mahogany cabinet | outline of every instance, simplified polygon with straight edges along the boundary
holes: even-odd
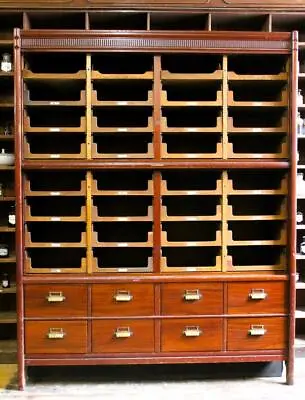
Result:
[[[293,33],[103,31],[25,30],[15,29],[15,114],[17,227],[19,352],[19,385],[23,388],[26,367],[36,365],[68,365],[282,361],[287,362],[287,382],[293,382],[293,362],[295,266],[293,252],[295,233],[295,198],[297,34]]]

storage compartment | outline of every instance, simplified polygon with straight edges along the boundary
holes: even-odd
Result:
[[[288,311],[287,307],[288,301],[288,288],[286,282],[276,282],[255,281],[251,282],[230,282],[228,285],[228,314],[263,314],[265,313],[270,314],[274,313],[279,314],[286,314]]]
[[[144,105],[141,103],[145,102],[150,103],[149,105],[153,105],[152,99],[152,95],[153,85],[152,80],[138,80],[122,79],[118,80],[110,79],[106,79],[102,80],[97,80],[93,82],[92,101],[93,105],[103,105],[103,103],[112,102],[116,102],[118,106],[129,105],[130,102],[135,103],[134,105]],[[123,103],[126,102],[127,104]]]
[[[37,354],[82,354],[87,353],[87,322],[83,321],[63,321],[52,320],[48,321],[25,321],[25,351],[26,355]]]
[[[36,273],[52,273],[71,272],[75,273],[84,272],[86,268],[86,248],[62,248],[54,247],[56,248],[49,247],[51,248],[30,248],[25,251],[25,263],[24,268],[26,272]]]
[[[58,170],[46,171],[36,170],[34,171],[27,171],[25,174],[25,194],[27,197],[34,196],[50,196],[54,197],[61,196],[86,196],[85,186],[86,182],[86,174],[82,171],[70,171]]]
[[[94,258],[93,260],[94,272],[99,272],[103,273],[110,272],[139,272],[152,271],[153,264],[152,263],[152,249],[148,247],[115,247],[110,248],[104,247],[94,248],[93,253]]]
[[[179,222],[162,222],[162,246],[192,246],[192,242],[194,246],[216,246],[221,244],[221,237],[220,233],[221,227],[221,223],[212,221],[204,222],[200,221],[200,222],[195,221],[187,222],[186,221],[182,222],[178,221]]]
[[[153,217],[152,210],[152,200],[150,197],[138,196],[140,197],[132,196],[101,196],[93,198],[93,220],[110,221],[121,221],[121,222],[133,220],[142,221],[148,220],[152,221]]]
[[[93,242],[93,246],[112,247],[130,247],[128,246],[143,247],[152,246],[152,224],[149,222],[99,222],[94,224],[93,229],[96,234],[94,234]]]
[[[59,284],[30,284],[25,286],[25,292],[24,296],[25,306],[25,318],[41,318],[86,317],[87,315],[87,303],[88,299],[87,294],[87,286],[79,284],[71,284],[67,285]]]
[[[153,56],[147,53],[131,53],[118,52],[114,53],[98,53],[92,55],[92,70],[97,71],[101,74],[117,74],[121,75],[126,74],[143,74],[147,72],[152,71],[153,67]],[[94,74],[92,79],[97,79],[100,77]],[[152,79],[152,74],[149,78]]]
[[[25,247],[30,247],[85,247],[87,242],[86,235],[86,228],[85,223],[67,222],[28,222],[25,227]]]
[[[94,178],[92,193],[94,195],[104,196],[115,195],[121,196],[132,195],[138,196],[143,195],[152,196],[153,192],[152,185],[152,173],[147,171],[133,171],[129,170],[121,171],[113,171],[110,170],[106,171],[95,171],[93,174],[93,180]]]
[[[163,315],[198,315],[223,314],[223,285],[220,283],[180,283],[178,284],[171,283],[167,284],[162,284],[161,289],[161,306]]]
[[[95,317],[111,317],[115,316],[119,317],[132,316],[149,316],[154,314],[154,286],[150,284],[139,284],[127,283],[104,284],[94,284],[92,287],[92,315]]]
[[[223,321],[219,318],[194,318],[190,319],[184,318],[186,319],[165,320],[161,321],[161,350],[164,352],[194,352],[217,351],[221,351],[223,346]]]
[[[118,357],[121,353],[154,352],[154,321],[149,321],[125,319],[123,320],[101,321],[93,321],[92,326],[92,349],[93,353],[117,353]]]
[[[176,129],[194,128],[198,128],[199,130],[203,128],[205,132],[221,132],[221,126],[219,126],[218,118],[220,117],[220,110],[216,107],[205,108],[197,107],[189,106],[191,107],[164,107],[162,110],[163,124],[162,128],[163,132],[166,132],[168,128],[173,130],[174,133]]]
[[[208,271],[219,270],[220,272],[221,266],[221,247],[214,246],[212,247],[193,246],[189,247],[162,247],[162,255],[161,266],[162,270],[170,272],[181,271],[193,272],[200,271]]]
[[[71,74],[75,74],[79,71],[86,71],[86,58],[85,54],[74,52],[33,52],[29,53],[27,52],[25,57],[26,61],[26,69],[36,74],[49,73],[56,74],[60,73]],[[85,80],[85,74],[84,77]]]
[[[246,241],[248,246],[250,244],[249,241],[258,241],[263,242],[260,244],[286,244],[286,228],[282,221],[237,221],[235,222],[229,222],[228,228],[231,233],[231,238],[230,242],[241,242]]]
[[[212,194],[217,193],[221,194],[220,188],[221,174],[219,171],[191,170],[177,170],[175,171],[166,171],[162,172],[162,180],[163,180],[161,189],[162,195],[189,195]]]
[[[287,217],[287,202],[285,196],[274,196],[270,195],[262,196],[253,195],[245,196],[232,195],[228,196],[229,207],[231,207],[231,210],[229,218],[230,220],[235,219],[247,219],[252,220],[253,216],[257,220],[261,220],[268,219],[273,220],[278,219],[285,220]]]
[[[215,54],[190,54],[163,54],[161,57],[161,61],[162,71],[168,71],[171,73],[182,73],[187,74],[192,73],[212,73],[222,68],[222,56]]]
[[[228,351],[271,350],[282,350],[287,347],[288,333],[288,322],[286,318],[282,317],[255,317],[251,318],[236,318],[228,319],[227,331],[228,337]]]
[[[268,54],[258,55],[250,54],[234,55],[230,54],[228,58],[228,71],[231,71],[241,75],[252,75],[279,74],[282,72],[286,71],[287,57],[286,55],[272,54]]]

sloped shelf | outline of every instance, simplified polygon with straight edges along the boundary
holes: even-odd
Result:
[[[69,264],[63,265],[57,264],[56,266],[52,267],[41,266],[37,267],[33,267],[31,257],[30,258],[27,251],[25,251],[24,256],[24,268],[25,272],[34,273],[62,273],[69,272],[78,273],[82,273],[86,272],[87,262],[86,258],[80,258],[80,261],[78,266],[77,267],[73,266],[69,266]]]
[[[24,186],[24,195],[28,197],[32,197],[37,196],[41,197],[58,196],[86,196],[86,182],[81,180],[80,185],[81,186],[80,190],[74,191],[76,190],[69,190],[61,191],[63,190],[58,191],[56,190],[52,191],[32,190],[30,181],[27,179],[25,179]]]
[[[176,158],[183,159],[195,159],[210,158],[208,159],[215,158],[222,158],[223,151],[222,144],[223,143],[216,143],[216,152],[214,153],[186,153],[188,154],[182,153],[168,153],[167,148],[168,147],[166,143],[162,143],[161,146],[161,157],[164,158],[173,158],[178,159]]]
[[[162,247],[202,247],[217,246],[221,246],[222,241],[221,240],[221,231],[216,231],[216,238],[215,240],[207,241],[168,241],[167,236],[167,232],[162,230],[161,235],[161,243]]]
[[[248,158],[255,159],[253,158],[264,159],[279,159],[288,158],[289,154],[288,147],[286,139],[280,146],[280,151],[276,153],[251,153],[250,151],[246,153],[240,153],[234,152],[233,144],[228,142],[227,147],[227,152],[228,158]]]
[[[148,71],[144,73],[140,74],[131,74],[110,74],[100,73],[99,71],[93,70],[91,73],[92,80],[152,80],[153,78],[153,73],[152,71]]]
[[[59,100],[61,101],[55,100],[41,101],[35,100],[31,100],[30,97],[30,91],[25,89],[24,94],[24,105],[27,106],[70,106],[85,106],[86,104],[86,91],[81,89],[80,94],[80,99],[78,100],[71,101]]]
[[[300,307],[300,308],[298,307],[295,311],[295,318],[298,319],[305,319],[305,307]]]
[[[1,100],[0,98],[0,108],[14,108],[14,103],[11,101],[5,101],[5,99]]]
[[[29,116],[24,115],[24,126],[23,131],[26,133],[41,133],[45,132],[50,133],[58,133],[62,132],[71,133],[77,133],[75,132],[85,133],[86,131],[86,121],[85,117],[81,117],[80,120],[80,125],[76,127],[45,127],[35,127],[31,126],[30,120]]]
[[[0,232],[15,232],[16,230],[16,228],[4,226],[0,226]]]
[[[166,70],[162,70],[161,73],[161,80],[164,81],[199,81],[218,80],[222,80],[223,76],[223,71],[221,70],[217,70],[211,73],[171,73],[170,71]]]
[[[147,238],[147,242],[99,242],[98,239],[97,232],[93,231],[92,234],[92,247],[96,247],[111,248],[115,247],[120,248],[126,248],[133,247],[137,248],[142,247],[152,247],[153,245],[153,234],[152,232],[148,232]]]
[[[288,216],[287,215],[287,208],[285,204],[283,204],[279,213],[280,214],[272,215],[234,215],[233,208],[231,205],[228,205],[226,209],[227,211],[227,220],[232,221],[255,221],[282,220],[286,220]]]
[[[250,132],[253,133],[276,133],[274,134],[281,133],[287,133],[288,131],[288,120],[286,117],[282,117],[280,121],[281,121],[279,126],[271,127],[238,127],[234,126],[234,122],[232,117],[228,117],[228,133],[237,133],[246,134]]]
[[[179,272],[183,271],[187,272],[216,271],[221,271],[221,256],[216,256],[215,263],[215,265],[200,266],[200,265],[189,266],[185,265],[168,266],[167,259],[166,257],[161,257],[161,259],[160,268],[161,272]]]
[[[222,193],[222,181],[217,179],[216,184],[216,189],[212,190],[168,190],[167,186],[167,182],[166,180],[162,180],[161,185],[161,195],[174,195],[172,196],[179,195],[188,195],[192,196],[201,195],[215,195],[219,194],[220,196]]]
[[[299,281],[297,282],[296,283],[296,289],[300,290],[304,290],[305,288],[305,282]]]
[[[30,206],[27,204],[25,204],[24,221],[29,222],[85,222],[86,220],[86,207],[84,206],[81,207],[81,211],[80,216],[32,216]]]
[[[125,100],[127,101],[116,101],[102,100],[98,100],[97,94],[97,90],[93,90],[92,93],[92,98],[91,103],[92,101],[92,106],[100,107],[111,106],[137,106],[135,107],[142,106],[153,106],[153,93],[152,91],[148,91],[147,96],[147,100],[139,101],[135,100],[131,101]]]
[[[86,148],[86,144],[81,142],[80,147],[80,153],[54,153],[50,154],[46,153],[32,153],[30,149],[30,145],[25,139],[24,144],[24,158],[29,159],[86,159],[86,155],[87,153]]]
[[[51,243],[45,242],[33,242],[31,239],[31,234],[26,227],[25,232],[25,247],[28,248],[79,248],[86,247],[86,233],[84,232],[81,233],[81,241],[79,242],[59,242],[61,243],[55,242]]]
[[[234,100],[234,92],[230,90],[228,92],[228,106],[235,107],[287,107],[288,105],[288,93],[286,89],[282,91],[280,100],[268,101],[242,101]]]
[[[297,224],[296,227],[297,230],[305,230],[305,224]]]
[[[15,201],[16,199],[16,197],[14,196],[3,196],[5,197],[0,197],[0,202],[8,202]]]
[[[232,196],[233,194],[240,195],[284,195],[288,193],[287,180],[283,179],[281,183],[281,184],[280,188],[276,189],[243,189],[245,190],[239,189],[234,189],[232,180],[228,180],[227,187],[227,193],[231,194]]]
[[[0,324],[13,324],[17,322],[17,316],[16,312],[10,311],[1,311],[0,314]]]
[[[231,256],[227,256],[227,260],[228,270],[233,271],[285,271],[287,268],[287,261],[285,255],[281,254],[279,261],[277,264],[255,265],[253,262],[253,265],[235,265],[233,264],[233,260]]]
[[[147,189],[145,190],[124,190],[126,189],[120,190],[100,190],[98,189],[98,185],[96,180],[93,180],[92,185],[92,195],[101,196],[152,196],[153,194],[153,181],[151,180],[150,179],[147,183]]]
[[[167,92],[162,90],[161,95],[161,106],[167,106],[174,107],[172,106],[183,107],[195,106],[202,107],[208,107],[221,106],[223,101],[222,90],[221,92],[220,90],[216,92],[216,100],[202,101],[184,101],[172,100],[168,100]]]
[[[153,221],[153,211],[152,206],[149,206],[147,211],[147,215],[143,216],[99,216],[98,214],[98,210],[96,206],[92,206],[92,221],[95,222],[136,222]]]
[[[288,73],[286,72],[281,72],[278,74],[249,74],[238,74],[232,71],[228,71],[228,80],[231,81],[287,81],[288,79]]]
[[[148,120],[147,126],[143,127],[100,127],[98,126],[97,117],[92,117],[92,133],[99,133],[124,132],[137,132],[142,133],[147,132],[152,133],[153,131],[153,121],[152,117],[149,117]]]
[[[161,211],[161,221],[167,222],[182,221],[188,222],[197,221],[221,221],[222,217],[222,210],[220,205],[216,205],[216,214],[214,215],[198,216],[195,215],[191,216],[182,216],[168,215],[166,206],[162,206]]]
[[[233,240],[233,232],[228,230],[227,235],[227,245],[230,246],[271,246],[276,245],[283,246],[287,244],[287,238],[286,231],[282,230],[280,234],[280,238],[279,239],[271,240]]]
[[[77,80],[85,80],[86,78],[86,71],[81,70],[75,73],[35,73],[29,70],[24,70],[22,71],[22,75],[24,80],[37,80],[41,81],[50,80],[58,81]]]
[[[105,264],[103,264],[99,265],[97,257],[93,257],[92,264],[93,268],[93,272],[98,273],[112,273],[114,272],[119,273],[140,272],[152,272],[153,270],[153,261],[152,257],[148,257],[147,260],[146,265],[142,267],[128,267],[118,266],[116,267]]]
[[[216,121],[216,126],[212,127],[168,127],[167,122],[167,118],[163,117],[162,116],[161,123],[161,131],[165,133],[177,133],[181,132],[184,133],[188,132],[209,133],[214,133],[212,132],[221,133],[222,131],[222,118],[217,116]]]
[[[147,147],[147,153],[98,153],[97,149],[97,145],[96,143],[92,143],[92,158],[97,159],[110,159],[108,158],[115,159],[136,159],[141,158],[139,159],[146,158],[152,158],[154,157],[154,153],[153,144],[148,142]]]
[[[305,260],[305,255],[301,254],[296,254],[296,259],[299,260]]]

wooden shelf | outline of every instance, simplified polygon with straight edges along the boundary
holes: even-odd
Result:
[[[230,246],[283,246],[287,245],[287,243],[286,230],[283,230],[280,234],[280,235],[279,239],[267,240],[234,240],[233,237],[233,232],[228,230],[227,235],[227,245]]]
[[[67,197],[73,197],[86,196],[86,183],[85,181],[81,181],[81,186],[80,190],[58,190],[44,191],[32,190],[31,186],[30,181],[26,179],[24,185],[24,193],[26,197],[56,197],[60,196]]]
[[[27,227],[25,230],[25,247],[28,248],[81,248],[85,248],[87,242],[86,233],[84,232],[81,233],[81,241],[79,242],[33,242],[31,238],[31,233],[27,231]]]
[[[153,131],[153,122],[152,117],[149,117],[148,120],[147,126],[141,127],[100,127],[98,126],[98,122],[96,117],[92,117],[92,133],[115,133],[113,132],[120,133],[124,133],[122,132],[131,133],[145,133],[147,132],[152,133]]]
[[[92,93],[92,97],[91,102],[92,106],[99,107],[120,106],[127,107],[127,106],[132,107],[134,107],[153,106],[153,93],[152,91],[148,91],[147,96],[147,100],[139,101],[116,101],[102,100],[98,100],[97,90],[93,90]]]
[[[0,287],[0,294],[15,294],[17,290],[16,289],[16,285],[12,285],[8,288],[4,288]]]
[[[0,340],[0,355],[7,354],[13,354],[17,353],[17,340]]]
[[[98,210],[96,206],[92,206],[92,221],[95,222],[144,222],[153,221],[153,210],[152,205],[148,207],[147,215],[143,216],[99,216],[98,214]]]
[[[299,290],[304,290],[305,288],[305,282],[298,281],[297,283],[296,281],[296,289]]]
[[[31,100],[30,96],[30,92],[27,90],[25,90],[24,95],[24,105],[27,106],[32,106],[41,107],[45,106],[52,107],[65,106],[69,107],[78,106],[85,106],[86,104],[86,93],[84,90],[80,91],[80,99],[78,100],[71,101],[59,100],[37,101]]]
[[[5,197],[0,197],[0,202],[8,202],[15,201],[16,199],[16,197],[14,196],[3,196]]]
[[[0,141],[13,141],[15,140],[15,136],[13,135],[8,135],[0,134]]]
[[[23,70],[22,74],[25,81],[29,80],[46,81],[57,81],[78,80],[85,80],[86,78],[86,71],[81,71],[74,73],[33,73],[32,71],[28,70]]]
[[[0,232],[16,232],[16,228],[12,227],[4,226],[0,226]]]
[[[161,79],[163,82],[172,81],[180,81],[184,82],[185,81],[211,81],[209,80],[215,81],[213,80],[218,81],[222,80],[223,76],[223,71],[221,70],[217,70],[211,73],[172,73],[166,70],[162,70],[164,71],[161,71]]]
[[[221,133],[222,131],[222,119],[221,117],[217,117],[217,121],[216,126],[208,127],[169,127],[167,124],[167,120],[164,116],[161,120],[161,129],[163,133],[176,133],[174,134],[181,133]]]
[[[286,72],[282,72],[278,74],[273,75],[267,74],[263,74],[259,75],[255,74],[236,74],[235,72],[229,71],[228,72],[228,80],[231,81],[283,81],[288,81],[288,73]]]
[[[222,241],[221,238],[221,233],[220,231],[216,231],[216,236],[215,240],[205,241],[168,241],[167,236],[167,232],[163,231],[161,233],[161,246],[164,247],[202,247],[221,246]]]
[[[305,231],[305,224],[297,224],[296,227],[297,230],[303,230],[304,229]]]
[[[288,94],[287,90],[285,90],[281,93],[281,97],[280,100],[268,101],[243,101],[235,100],[233,91],[228,91],[228,106],[231,107],[287,107],[288,105]]]
[[[126,189],[120,190],[109,190],[105,189],[101,190],[98,189],[98,185],[96,180],[93,180],[92,185],[92,195],[97,196],[152,196],[153,194],[153,182],[148,180],[147,185],[147,189],[145,190],[124,190]]]
[[[15,263],[16,261],[16,257],[14,256],[9,256],[11,257],[0,258],[0,263]]]
[[[92,246],[93,248],[97,247],[110,248],[138,248],[149,247],[153,247],[153,236],[152,232],[148,232],[147,237],[147,241],[145,242],[100,242],[98,241],[97,232],[92,231]]]
[[[15,169],[15,167],[13,166],[0,165],[0,170],[14,171]]]
[[[23,129],[25,133],[59,133],[63,132],[68,133],[77,133],[75,132],[85,133],[86,131],[86,122],[84,117],[81,117],[80,121],[80,125],[78,126],[65,127],[65,126],[61,127],[57,126],[51,127],[41,127],[31,126],[30,119],[29,117],[25,117],[24,120],[24,125]]]
[[[17,322],[17,316],[15,312],[0,312],[0,324],[13,324]]]
[[[147,146],[147,152],[145,153],[99,153],[97,149],[97,144],[93,142],[92,147],[92,158],[95,159],[145,159],[154,158],[154,154],[153,145],[152,143],[148,143]]]
[[[189,196],[206,195],[221,195],[222,193],[222,184],[221,180],[217,180],[216,185],[216,189],[212,190],[169,190],[167,187],[167,183],[164,179],[161,183],[161,194],[164,195],[176,196],[185,195]]]
[[[242,127],[234,126],[234,120],[231,116],[228,119],[228,133],[240,133],[245,134],[250,133],[263,134],[268,133],[268,134],[272,133],[276,134],[281,133],[287,133],[288,129],[288,120],[285,116],[281,118],[279,126],[270,127],[264,126],[266,127]]]
[[[29,206],[25,203],[24,221],[29,222],[86,222],[86,210],[85,206],[81,206],[81,211],[79,216],[34,216],[31,214],[31,210]]]
[[[119,80],[117,81],[124,80],[152,80],[153,78],[153,72],[149,71],[146,72],[142,74],[130,73],[132,74],[107,74],[101,73],[98,71],[93,70],[91,73],[92,79],[93,80]]]
[[[296,254],[296,259],[299,260],[305,260],[305,255],[300,254]]]
[[[161,94],[161,106],[168,107],[210,107],[221,106],[223,102],[222,93],[222,91],[217,91],[216,94],[216,100],[206,101],[188,101],[168,100],[168,96],[166,91],[162,91]]]
[[[221,206],[217,204],[216,209],[216,214],[214,215],[198,216],[195,215],[191,216],[186,216],[168,215],[166,206],[162,206],[161,211],[161,221],[164,222],[170,222],[179,221],[184,222],[215,221],[221,221],[222,219],[222,215]]]

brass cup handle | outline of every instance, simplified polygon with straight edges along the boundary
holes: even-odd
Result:
[[[265,300],[268,296],[264,289],[252,289],[250,293],[249,294],[249,298],[252,300]]]
[[[50,339],[54,340],[61,339],[65,339],[63,338],[67,335],[66,334],[62,328],[49,328],[49,330],[47,334],[47,338]]]
[[[114,294],[113,299],[117,302],[128,302],[132,301],[133,297],[133,296],[129,291],[119,290]]]
[[[114,336],[117,338],[130,338],[133,334],[129,327],[119,327],[115,329]]]
[[[63,293],[64,292],[49,292],[47,296],[46,295],[46,300],[50,303],[59,303],[64,302],[66,298]]]
[[[251,336],[263,336],[267,333],[267,329],[265,329],[264,325],[251,325],[250,329],[248,330],[248,334]]]
[[[187,326],[183,331],[183,335],[186,337],[197,337],[201,336],[203,332],[202,331],[199,326]]]
[[[201,292],[197,289],[195,290],[185,290],[183,296],[184,301],[197,301],[201,299],[202,297],[202,296]]]

